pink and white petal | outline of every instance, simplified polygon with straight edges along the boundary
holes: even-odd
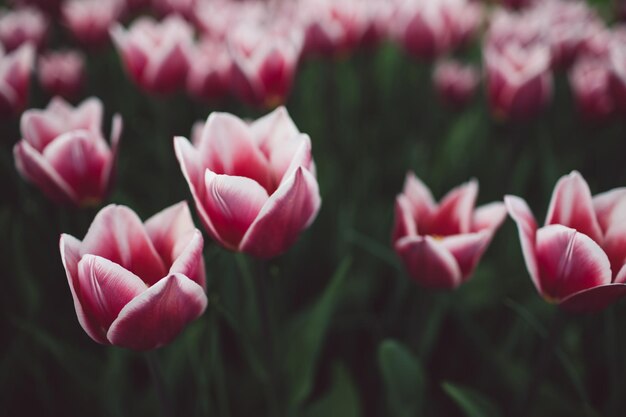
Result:
[[[62,128],[59,124],[56,118],[50,116],[43,111],[31,109],[24,112],[20,120],[20,131],[22,132],[23,138],[26,141],[35,149],[40,153],[53,140],[62,133]]]
[[[613,221],[613,216],[617,211],[622,212],[626,211],[626,187],[620,187],[594,196],[592,201],[594,210],[600,226],[603,232],[606,232]]]
[[[488,246],[493,235],[492,231],[488,230],[484,230],[480,232],[443,237],[439,242],[444,247],[453,255],[461,271],[464,280],[470,277]]]
[[[501,202],[493,202],[477,208],[474,212],[472,226],[472,232],[476,232],[486,230],[494,231],[500,227],[506,217],[507,211],[505,205]]]
[[[590,288],[611,283],[612,277],[610,263],[606,254],[599,245],[586,235],[564,225],[549,225],[538,230],[536,238],[536,252],[542,287],[542,295],[551,299],[561,300],[577,292]]]
[[[453,289],[459,286],[462,281],[462,273],[454,257],[441,243],[429,236],[408,236],[398,241],[395,246],[396,251],[401,257],[410,276],[421,285],[431,288]]]
[[[392,234],[392,242],[396,242],[400,239],[407,236],[417,236],[418,232],[417,227],[413,218],[411,210],[412,210],[411,203],[404,193],[397,196],[395,204],[395,211],[394,226]]]
[[[119,143],[123,127],[123,122],[121,116],[116,113],[113,117],[110,138],[111,152],[111,156],[108,161],[102,179],[101,187],[105,190],[105,194],[109,193],[116,179],[116,171],[119,147]]]
[[[87,232],[82,245],[82,254],[90,254],[103,257],[117,264],[138,276],[148,285],[152,285],[166,275],[167,270],[148,236],[146,231],[139,217],[130,209],[124,206],[109,205],[102,209],[96,216]]]
[[[605,252],[606,253],[611,264],[611,269],[615,275],[621,270],[624,264],[626,264],[626,213],[617,213],[612,217],[621,217],[620,221],[614,221],[609,227],[605,234],[604,241],[602,247]]]
[[[266,115],[254,121],[250,125],[250,129],[253,137],[258,146],[262,151],[268,157],[278,150],[286,146],[288,147],[294,137],[298,136],[300,133],[284,106],[280,106]]]
[[[312,147],[310,137],[306,134],[299,134],[281,148],[275,150],[271,157],[270,164],[275,178],[278,179],[278,185],[286,179],[290,177],[299,167],[309,170],[314,177],[316,174],[308,169],[312,166]]]
[[[205,280],[206,282],[204,263],[202,254],[204,241],[201,232],[195,228],[190,234],[190,238],[186,240],[187,244],[182,249],[179,254],[175,259],[169,271],[169,274],[179,273],[186,276],[204,288],[206,288]],[[179,241],[179,243],[183,243],[183,241]]]
[[[166,267],[170,267],[188,243],[192,233],[196,230],[188,205],[186,201],[182,201],[159,212],[145,221],[144,225],[147,233],[157,252],[163,260]]]
[[[60,240],[60,249],[62,262],[65,270],[79,324],[92,339],[98,343],[103,344],[108,344],[106,337],[106,333],[100,326],[93,316],[84,308],[78,294],[79,289],[78,278],[78,264],[81,258],[80,249],[81,242],[72,236],[66,234],[62,234]]]
[[[244,177],[224,175],[218,175],[207,169],[205,176],[205,186],[206,192],[204,206],[213,224],[230,249],[236,249],[244,236],[269,198],[265,189],[254,180]]]
[[[620,283],[614,283],[599,286],[580,291],[569,296],[562,300],[558,305],[565,310],[573,313],[594,312],[599,311],[607,307],[626,294],[626,284]]]
[[[243,238],[239,247],[241,251],[263,258],[271,258],[284,252],[296,241],[301,231],[308,227],[314,221],[321,204],[318,183],[311,173],[300,166],[295,172],[293,176],[284,181],[275,193],[271,195],[259,214]]]
[[[144,80],[148,88],[154,91],[162,93],[170,93],[183,86],[185,81],[188,69],[187,56],[181,44],[177,44],[169,46],[166,53],[160,53],[161,48],[168,48],[167,46],[162,46],[156,50],[159,55],[149,60],[145,69],[144,76]]]
[[[542,285],[540,279],[535,247],[536,243],[537,224],[533,214],[525,201],[518,197],[507,194],[504,199],[506,209],[511,217],[517,225],[522,251],[526,266],[532,281],[539,293],[543,293]]]
[[[80,104],[76,109],[73,116],[73,129],[85,129],[96,133],[100,133],[102,128],[103,110],[103,105],[100,99],[96,97],[91,97]]]
[[[170,342],[180,333],[187,324],[200,316],[204,311],[207,305],[207,297],[202,287],[185,276],[178,274],[172,274],[158,282],[126,305],[109,329],[107,337],[111,344],[137,350],[147,350],[157,348]]]
[[[82,305],[94,318],[105,333],[125,305],[148,288],[140,278],[117,264],[99,256],[84,255],[78,263],[78,292]]]
[[[439,235],[445,236],[450,235],[470,232],[472,225],[472,215],[478,191],[478,181],[472,180],[452,190],[443,198],[430,222],[428,226],[428,234]],[[418,224],[421,225],[418,218]]]
[[[413,214],[414,218],[419,219],[424,222],[428,222],[428,221],[436,210],[436,204],[429,188],[412,172],[407,172],[403,189],[403,193],[409,200],[413,208]]]
[[[601,244],[602,240],[602,233],[593,206],[591,193],[587,183],[581,175],[576,170],[568,175],[561,178],[557,183],[554,190],[546,219],[545,225],[560,224],[575,229],[581,233],[585,234],[595,241]]]
[[[63,204],[78,205],[80,201],[79,198],[73,190],[42,155],[33,148],[28,142],[22,140],[13,147],[14,156],[17,169],[24,178],[38,186],[48,197],[55,201]]]

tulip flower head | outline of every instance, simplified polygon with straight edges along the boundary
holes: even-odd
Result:
[[[538,227],[533,214],[524,200],[514,196],[505,196],[505,203],[510,216],[517,224],[524,258],[531,278],[537,290],[547,301],[556,303],[567,311],[580,312],[601,310],[626,293],[626,228],[626,189],[616,189],[592,197],[587,183],[579,173],[575,171],[559,180],[554,190],[544,226]]]
[[[392,237],[394,248],[404,263],[410,276],[417,282],[426,287],[445,289],[454,289],[469,279],[496,231],[507,215],[503,204],[495,202],[474,209],[478,190],[478,183],[473,180],[452,190],[437,204],[434,200],[430,191],[413,173],[409,171],[405,182],[403,192],[397,196],[395,208],[395,223]]]
[[[98,212],[83,241],[66,234],[61,235],[60,250],[79,323],[90,337],[98,343],[140,350],[155,349],[172,341],[186,325],[200,316],[206,308],[205,279],[204,263],[202,258],[203,236],[194,226],[187,204],[182,202],[160,212],[143,223],[132,210],[124,206],[109,205]]]
[[[437,91],[443,102],[448,105],[455,108],[462,108],[471,100],[478,86],[480,79],[478,71],[472,65],[464,65],[456,61],[440,61],[436,66],[433,74],[434,84]]]
[[[48,27],[48,22],[42,12],[35,8],[29,7],[8,11],[4,10],[0,11],[0,42],[7,51],[12,51],[25,44],[30,43],[39,50],[43,46],[46,40]]]
[[[114,116],[111,131],[110,146],[106,141],[101,130],[103,108],[100,100],[93,98],[86,100],[75,108],[59,97],[53,99],[45,110],[30,109],[23,114],[21,120],[21,131],[23,138],[15,146],[13,150],[17,169],[24,178],[38,187],[50,198],[59,203],[80,206],[98,204],[107,194],[113,181],[118,144],[122,127],[122,121],[119,115]]]
[[[84,56],[80,53],[76,51],[60,51],[58,52],[50,52],[39,57],[38,68],[39,81],[44,90],[50,94],[61,96],[68,99],[76,97],[81,90],[83,86],[85,76],[84,71]]]
[[[233,68],[233,60],[224,42],[214,40],[208,37],[203,39],[191,49],[189,54],[190,62],[194,62],[194,65],[189,66],[189,70],[186,83],[188,92],[192,95],[203,99],[207,101],[217,101],[228,95],[231,89],[231,83]]]
[[[177,157],[194,199],[197,211],[208,233],[224,247],[262,258],[271,258],[283,253],[294,243],[301,232],[310,225],[316,216],[321,203],[311,151],[311,142],[308,135],[300,133],[284,108],[280,107],[271,113],[249,124],[234,116],[226,113],[211,113],[200,136],[195,134],[193,145],[183,137],[175,137],[174,144]]]
[[[119,18],[123,12],[124,6],[123,0],[66,0],[62,6],[62,14],[65,24],[74,36],[81,44],[91,47],[99,47],[106,43],[109,39],[109,30]]]
[[[28,98],[30,87],[30,77],[34,62],[34,48],[29,44],[25,44],[20,47],[11,53],[5,54],[0,44],[0,117],[9,117],[20,113],[26,105]]]
[[[614,102],[609,87],[609,66],[604,60],[594,59],[580,59],[572,68],[569,74],[569,78],[575,100],[580,113],[588,120],[593,121],[601,121],[605,120],[613,114],[614,108]]]

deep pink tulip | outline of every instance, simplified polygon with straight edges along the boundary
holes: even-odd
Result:
[[[48,22],[44,15],[39,10],[29,7],[9,11],[4,10],[0,12],[0,42],[7,51],[11,51],[26,43],[30,43],[38,49],[44,45],[47,37]]]
[[[620,115],[626,115],[626,40],[617,38],[614,38],[611,43],[609,52],[610,72],[609,80],[610,90],[613,96],[616,108],[619,111]]]
[[[462,108],[471,100],[475,93],[479,83],[480,77],[477,69],[471,65],[464,65],[459,62],[450,60],[440,61],[436,66],[433,75],[434,84],[437,91],[443,102],[448,105],[455,108]]]
[[[30,77],[34,62],[35,53],[33,47],[29,44],[25,44],[9,54],[5,54],[0,44],[0,118],[9,117],[19,114],[24,108],[28,100],[30,85]]]
[[[82,242],[70,235],[62,234],[60,241],[60,250],[79,323],[90,337],[98,343],[119,346],[136,350],[146,350],[158,348],[172,341],[186,325],[200,316],[206,308],[205,279],[204,263],[202,257],[203,241],[202,234],[194,226],[187,204],[181,202],[158,213],[143,223],[132,210],[124,206],[108,205],[97,214]]]
[[[83,86],[85,77],[84,64],[84,56],[77,51],[66,50],[68,51],[49,52],[39,57],[38,68],[38,74],[40,83],[44,90],[51,95],[57,95],[68,99],[76,97],[80,92]]]
[[[546,107],[552,97],[552,79],[550,54],[547,46],[540,44],[535,44],[524,47],[516,42],[509,42],[500,48],[494,47],[487,47],[484,53],[486,74],[487,94],[493,114],[498,118],[522,121],[534,117]]]
[[[22,139],[14,146],[14,156],[17,169],[24,178],[37,186],[50,198],[60,203],[81,206],[99,203],[106,195],[113,181],[118,144],[122,127],[122,121],[119,115],[114,116],[111,131],[110,147],[103,137],[101,130],[103,107],[99,99],[93,98],[86,100],[75,109],[59,97],[53,99],[45,110],[28,110],[22,115],[21,122]]]
[[[176,14],[187,17],[193,17],[193,12],[197,2],[196,0],[152,0],[152,6],[158,15],[162,16],[166,16],[172,14]]]
[[[194,63],[189,68],[186,86],[189,93],[194,96],[209,101],[217,101],[225,97],[230,93],[233,68],[233,63],[232,58],[224,42],[213,40],[209,38],[205,38],[197,45],[190,50],[189,55],[189,61]]]
[[[449,49],[452,41],[451,34],[444,11],[443,4],[445,0],[434,0],[428,1],[410,0],[403,3],[396,13],[398,21],[395,31],[395,36],[405,49],[413,56],[423,59],[432,59]]]
[[[602,121],[611,116],[614,110],[614,105],[609,86],[609,66],[604,60],[590,59],[581,59],[571,69],[569,75],[569,80],[577,106],[581,114],[587,119],[593,121]]]
[[[232,115],[224,113],[211,113],[200,136],[195,138],[193,146],[187,139],[180,137],[175,138],[174,144],[177,157],[194,199],[199,216],[209,234],[224,247],[263,258],[271,258],[283,253],[294,243],[301,232],[310,225],[316,216],[321,203],[311,151],[311,142],[308,135],[300,133],[284,108],[280,107],[271,113],[249,124]]]
[[[531,211],[523,199],[513,196],[504,197],[509,214],[517,224],[524,258],[532,280],[539,293],[548,301],[556,303],[569,311],[592,311],[604,308],[626,293],[626,231],[625,227],[626,189],[620,188],[592,197],[587,183],[577,171],[560,179],[554,190],[544,226],[539,229]]]
[[[423,286],[435,288],[454,289],[469,279],[496,231],[506,216],[506,211],[503,204],[494,202],[475,209],[475,202],[478,191],[478,182],[473,180],[452,190],[437,204],[434,200],[430,191],[413,173],[408,172],[403,191],[396,199],[395,212],[395,223],[392,238],[395,249],[403,261],[411,277]]]
[[[64,22],[76,39],[83,45],[90,47],[99,47],[106,43],[109,39],[109,30],[117,21],[123,11],[124,3],[120,0],[66,0],[62,6],[62,14]]]
[[[117,47],[131,79],[141,87],[149,92],[158,93],[171,93],[184,86],[188,69],[188,54],[192,43],[193,31],[190,25],[179,16],[173,15],[166,18],[159,23],[150,18],[144,17],[136,20],[128,30],[118,25],[112,29],[112,37]]]

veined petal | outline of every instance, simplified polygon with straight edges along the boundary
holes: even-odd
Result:
[[[472,215],[478,191],[478,184],[475,179],[452,190],[443,198],[430,222],[427,226],[428,230],[423,232],[429,234],[445,236],[470,232],[472,224]],[[418,224],[421,228],[421,223],[418,218]]]
[[[536,246],[536,239],[537,225],[533,214],[525,201],[519,197],[508,195],[504,199],[506,208],[509,214],[517,225],[524,260],[532,281],[537,289],[539,293],[543,293],[542,284],[540,280],[539,271],[535,246]]]
[[[202,254],[204,241],[201,232],[197,229],[192,232],[187,244],[182,250],[180,254],[175,260],[170,269],[169,274],[179,273],[184,275],[201,286],[202,288],[206,288],[205,268]]]
[[[626,284],[620,283],[613,283],[586,289],[570,295],[561,301],[559,305],[564,309],[572,313],[593,312],[602,310],[626,294]]]
[[[465,279],[470,277],[490,242],[493,234],[491,230],[484,230],[480,232],[448,236],[441,239],[440,244],[450,252],[454,257],[461,271],[463,278]]]

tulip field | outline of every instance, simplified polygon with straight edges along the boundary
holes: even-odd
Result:
[[[0,416],[438,417],[622,417],[626,408],[626,164],[626,2],[616,0],[0,0],[0,265],[3,271],[0,295]]]

